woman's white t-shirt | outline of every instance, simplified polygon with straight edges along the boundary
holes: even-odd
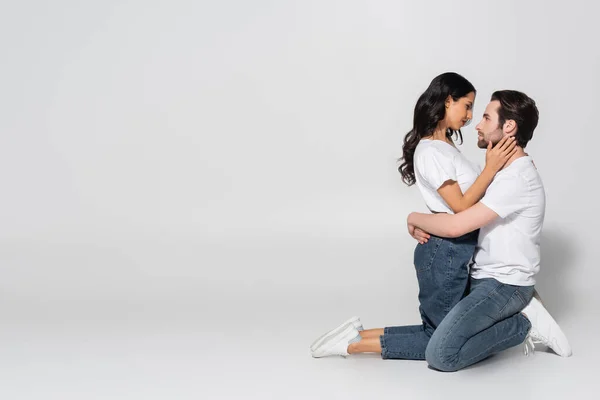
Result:
[[[438,140],[422,139],[416,147],[413,161],[416,183],[427,206],[431,212],[443,212],[453,214],[452,210],[446,203],[437,191],[446,181],[451,180],[456,181],[464,194],[477,178],[481,171],[477,165],[471,162],[454,146],[444,141]]]

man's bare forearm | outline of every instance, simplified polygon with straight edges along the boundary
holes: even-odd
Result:
[[[461,235],[457,232],[455,220],[456,215],[443,213],[437,214],[425,214],[412,212],[408,217],[408,223],[415,226],[428,233],[441,237],[457,237]]]

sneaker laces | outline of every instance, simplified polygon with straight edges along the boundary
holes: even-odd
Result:
[[[533,354],[535,353],[535,348],[533,339],[528,335],[525,340],[523,350],[524,350],[524,354],[525,356],[529,356],[530,353]]]
[[[528,334],[525,340],[524,345],[524,355],[527,356],[531,353],[532,354],[536,353],[535,352],[535,344],[546,344],[544,341],[537,338],[534,339],[531,334]]]

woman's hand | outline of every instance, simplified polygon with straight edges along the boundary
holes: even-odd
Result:
[[[496,146],[492,148],[491,140],[488,144],[486,155],[486,163],[485,168],[487,168],[495,174],[504,166],[508,159],[509,159],[517,152],[516,141],[513,136],[504,136]]]

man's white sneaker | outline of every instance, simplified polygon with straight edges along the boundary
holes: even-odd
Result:
[[[312,353],[327,337],[336,335],[344,329],[346,325],[351,324],[359,331],[363,331],[363,326],[361,322],[359,317],[354,316],[344,322],[340,325],[334,329],[324,334],[317,339],[311,344],[310,349]]]
[[[318,358],[335,355],[348,356],[349,354],[347,350],[350,343],[356,342],[360,340],[360,333],[352,323],[347,323],[337,334],[326,336],[325,338],[312,352],[312,357]]]
[[[559,326],[539,300],[533,297],[531,301],[522,311],[531,323],[532,327],[525,341],[525,355],[534,350],[534,343],[540,343],[552,349],[557,354],[564,357],[568,357],[572,355],[572,349],[565,335]]]

